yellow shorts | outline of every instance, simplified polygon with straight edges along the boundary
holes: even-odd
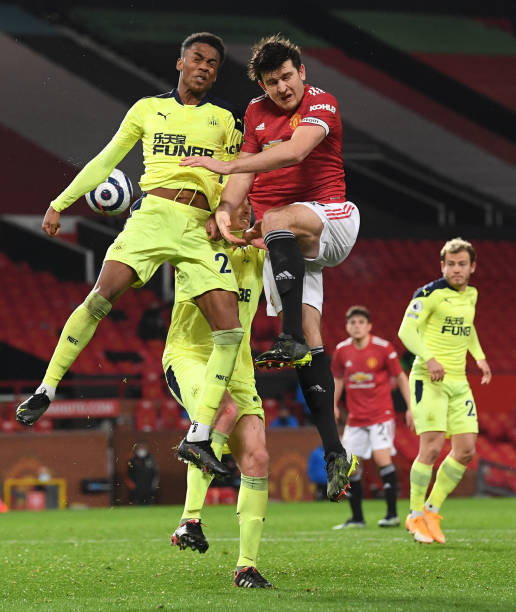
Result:
[[[211,242],[206,233],[205,224],[211,212],[152,195],[147,195],[135,203],[133,210],[124,227],[106,253],[105,261],[112,260],[122,262],[134,269],[139,278],[132,287],[141,287],[151,278],[159,266],[167,261],[175,267],[180,278],[180,289],[176,294],[176,301],[186,301],[213,289],[222,289],[238,293],[237,282],[225,252],[224,241]]]
[[[195,411],[205,376],[207,357],[198,357],[192,352],[176,351],[164,365],[165,376],[171,393],[176,399],[187,411],[191,420],[195,420]],[[243,377],[241,381],[236,369],[228,385],[228,391],[237,404],[238,408],[238,414],[237,421],[245,415],[256,415],[264,421],[264,413],[261,399],[256,390],[254,376],[252,372],[250,378]],[[236,373],[238,380],[234,379]]]
[[[430,431],[446,431],[446,438],[456,434],[467,433],[478,433],[478,422],[476,408],[472,392],[467,379],[445,379],[439,382],[431,382],[429,378],[411,374],[409,378],[411,397],[411,408],[414,418],[416,433],[419,434]]]

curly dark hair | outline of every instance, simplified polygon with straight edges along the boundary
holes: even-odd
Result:
[[[186,50],[196,43],[204,43],[209,45],[216,49],[220,57],[220,64],[223,63],[225,56],[225,47],[222,38],[209,32],[199,32],[190,34],[182,43],[180,53],[183,58]]]
[[[271,72],[280,68],[283,63],[290,59],[297,70],[301,67],[301,48],[285,38],[277,34],[262,38],[252,49],[252,54],[248,66],[248,76],[252,81],[262,80],[263,74]]]

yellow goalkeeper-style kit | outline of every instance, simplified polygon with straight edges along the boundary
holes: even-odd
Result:
[[[116,134],[104,149],[82,169],[71,183],[50,205],[60,213],[80,197],[100,184],[132,148],[138,140],[142,141],[145,171],[139,183],[144,195],[131,206],[131,214],[124,228],[108,250],[105,259],[119,261],[133,268],[138,276],[135,287],[145,284],[161,264],[167,261],[183,272],[185,283],[183,294],[187,300],[215,288],[238,292],[233,273],[221,273],[218,255],[224,248],[223,242],[209,242],[204,226],[210,212],[145,193],[158,187],[193,190],[205,195],[212,211],[219,203],[221,177],[203,168],[181,167],[179,163],[183,157],[191,155],[207,155],[222,160],[232,159],[238,154],[242,138],[243,124],[241,118],[223,102],[207,95],[199,105],[182,105],[177,89],[163,95],[139,99],[128,112]]]
[[[191,419],[195,420],[195,408],[204,379],[204,371],[213,347],[212,333],[206,320],[193,300],[183,301],[176,300],[163,356],[163,366],[169,387],[173,395],[186,409]],[[227,389],[239,407],[238,419],[245,414],[255,414],[263,419],[262,403],[256,391],[250,343],[251,326],[256,312],[263,285],[262,275],[265,251],[251,246],[236,249],[228,248],[220,255],[220,265],[233,269],[239,288],[239,318],[245,333],[241,343],[234,369]],[[183,280],[180,270],[176,275],[176,293],[181,294]]]
[[[411,404],[417,434],[427,431],[446,431],[448,435],[463,433],[478,432],[478,424],[474,399],[465,374],[466,357],[468,350],[476,360],[485,359],[474,325],[475,308],[478,295],[476,288],[468,286],[464,291],[457,291],[441,278],[416,291],[405,313],[398,335],[407,349],[416,355],[410,376]],[[444,367],[445,373],[444,381],[432,382],[425,363],[433,357]]]

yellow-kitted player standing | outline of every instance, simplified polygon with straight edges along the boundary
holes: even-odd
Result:
[[[261,400],[256,390],[250,343],[251,328],[263,286],[262,277],[265,251],[251,246],[235,248],[228,247],[224,254],[224,265],[233,269],[239,288],[239,317],[245,332],[225,397],[215,419],[211,442],[216,456],[220,459],[227,441],[241,471],[241,483],[238,497],[237,512],[240,523],[240,552],[235,571],[235,586],[269,587],[270,585],[255,568],[268,499],[268,456],[265,445],[264,416]],[[176,302],[173,309],[171,323],[163,356],[163,367],[171,393],[187,411],[192,421],[196,421],[197,399],[213,345],[209,327],[194,300]],[[184,549],[188,547],[203,553],[209,547],[201,526],[201,514],[207,490],[212,478],[189,463],[187,475],[187,491],[184,509],[179,525],[171,537],[172,544]],[[247,198],[232,217],[232,229],[245,229],[249,227],[250,207]],[[182,274],[176,272],[176,291],[182,291]]]
[[[474,324],[475,308],[478,294],[475,288],[468,286],[469,280],[476,267],[476,254],[471,244],[460,237],[447,242],[441,251],[442,278],[426,285],[416,292],[406,311],[398,334],[404,344],[416,357],[409,379],[411,394],[411,406],[416,432],[420,437],[419,453],[411,467],[410,512],[405,525],[417,541],[425,543],[436,541],[444,544],[445,538],[440,527],[439,509],[446,498],[457,486],[474,455],[478,424],[475,402],[465,372],[467,351],[472,354],[483,374],[482,383],[490,383],[491,373],[478,339]],[[433,466],[447,437],[451,437],[451,451],[438,469],[435,483],[425,504],[426,492],[431,479]]]
[[[129,111],[112,140],[75,178],[69,186],[51,203],[43,222],[43,230],[51,237],[59,232],[60,213],[81,196],[102,182],[138,141],[142,140],[145,172],[139,183],[145,195],[133,205],[130,218],[107,252],[102,270],[93,290],[72,314],[66,323],[41,385],[34,394],[17,408],[17,418],[23,425],[32,425],[47,409],[63,376],[92,337],[100,320],[108,314],[117,298],[131,286],[138,287],[146,283],[160,264],[169,261],[182,276],[182,290],[177,299],[194,299],[210,325],[214,342],[198,401],[196,428],[189,431],[184,447],[195,446],[195,455],[214,472],[227,473],[227,469],[215,458],[209,443],[210,426],[230,378],[243,333],[238,317],[238,287],[231,269],[223,266],[224,243],[209,241],[204,225],[219,201],[219,177],[205,169],[180,167],[179,163],[185,155],[208,155],[224,161],[238,153],[242,137],[242,121],[227,105],[208,96],[208,91],[216,80],[218,69],[224,58],[225,49],[220,37],[204,32],[190,35],[183,43],[176,66],[180,74],[178,87],[169,93],[139,100]]]

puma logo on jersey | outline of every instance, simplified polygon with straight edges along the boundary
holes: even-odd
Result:
[[[167,117],[170,113],[163,114],[165,113],[163,113],[158,111],[157,114],[158,116],[162,116],[166,121]]]

